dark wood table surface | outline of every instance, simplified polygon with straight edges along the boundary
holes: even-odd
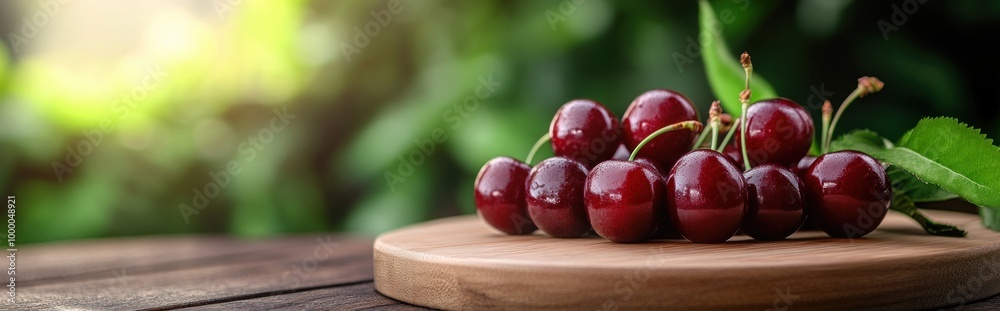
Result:
[[[372,239],[334,234],[324,234],[250,240],[219,236],[164,236],[105,239],[51,243],[20,247],[17,253],[16,306],[8,303],[0,305],[3,309],[30,310],[121,310],[144,309],[154,310],[195,309],[242,310],[277,309],[305,310],[384,309],[424,309],[385,297],[375,291],[373,285]],[[963,310],[1000,310],[1000,295],[989,299],[956,308]]]

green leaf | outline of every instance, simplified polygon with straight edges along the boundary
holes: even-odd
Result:
[[[914,129],[904,135],[898,144],[894,145],[883,139],[873,132],[866,130],[856,131],[843,136],[833,143],[831,147],[835,150],[851,149],[864,152],[900,168],[925,182],[939,186],[944,190],[955,194],[974,204],[981,206],[1000,206],[1000,163],[1000,149],[978,130],[951,118],[923,118]],[[986,216],[995,215],[997,210],[990,213],[982,213],[984,222],[990,228],[1000,228],[1000,219]],[[922,187],[924,199],[947,196]],[[981,210],[989,211],[988,207]]]
[[[722,30],[725,25],[719,21],[715,12],[709,3],[704,0],[699,0],[699,15],[701,54],[705,68],[706,74],[715,95],[722,103],[724,110],[731,115],[738,116],[741,111],[741,104],[739,100],[739,94],[745,87],[745,74],[743,68],[734,55],[738,55],[729,50],[722,36]],[[755,71],[752,75],[751,80],[752,102],[762,99],[774,98],[778,96],[773,87],[759,74]]]
[[[893,198],[891,209],[908,215],[920,224],[926,232],[933,235],[950,236],[965,236],[966,232],[951,225],[935,223],[919,212],[914,203],[917,197],[922,202],[943,200],[956,197],[957,196],[933,184],[926,183],[907,171],[896,166],[890,166],[885,169],[892,184]],[[832,144],[833,150],[856,150],[868,152],[868,150],[894,148],[891,143],[874,132],[869,130],[858,130],[843,136]]]
[[[1000,209],[996,208],[986,207],[980,207],[979,209],[983,222],[986,227],[995,231],[1000,231]]]
[[[960,197],[959,196],[944,189],[937,185],[928,183],[921,180],[912,174],[896,166],[891,166],[886,169],[887,174],[893,185],[894,193],[898,193],[905,194],[908,198],[914,202],[931,202],[942,201]]]
[[[851,149],[861,151],[906,170],[926,182],[935,184],[950,192],[954,193],[979,206],[1000,206],[1000,164],[1000,148],[992,145],[992,140],[988,139],[977,130],[959,122],[952,118],[924,118],[895,146],[883,140],[875,133],[867,130],[857,131],[845,135],[832,144],[832,150]]]

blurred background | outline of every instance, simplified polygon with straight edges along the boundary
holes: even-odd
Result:
[[[0,1],[0,24],[6,48],[0,50],[0,190],[17,198],[18,241],[24,243],[143,234],[226,233],[242,236],[263,236],[312,231],[345,231],[369,235],[427,219],[474,212],[471,187],[480,166],[492,157],[505,155],[523,159],[561,104],[578,97],[598,100],[620,115],[635,96],[653,88],[675,89],[689,96],[704,114],[713,97],[698,52],[697,1],[399,1],[119,0],[97,1]],[[753,55],[755,73],[767,78],[779,93],[807,107],[818,122],[822,98],[838,103],[853,90],[858,76],[874,75],[886,82],[886,89],[851,106],[837,132],[867,127],[895,140],[923,116],[952,116],[981,129],[992,138],[1000,137],[1000,62],[991,46],[1000,31],[1000,2],[958,1],[847,1],[843,0],[733,1],[710,1],[723,23],[723,34],[734,56],[745,50]]]

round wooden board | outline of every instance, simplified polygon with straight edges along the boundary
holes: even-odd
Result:
[[[375,289],[390,297],[417,305],[447,309],[570,309],[611,310],[620,309],[723,310],[847,309],[923,309],[964,304],[1000,293],[1000,234],[984,228],[976,215],[928,210],[928,217],[968,229],[968,238],[930,237],[909,217],[892,211],[876,231],[861,239],[833,239],[818,231],[800,232],[781,242],[760,242],[740,235],[721,245],[694,244],[683,240],[666,240],[635,244],[615,244],[598,237],[575,239],[554,239],[538,233],[527,236],[505,236],[493,230],[475,216],[453,217],[410,226],[380,235],[374,243]]]

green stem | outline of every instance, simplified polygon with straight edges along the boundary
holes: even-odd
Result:
[[[927,233],[932,235],[952,237],[963,237],[967,235],[967,232],[952,225],[937,223],[929,219],[918,210],[914,203],[910,200],[908,196],[902,194],[898,194],[894,196],[891,209],[902,213],[912,218],[920,224]],[[898,193],[900,191],[893,191]]]
[[[630,155],[628,161],[634,161],[640,150],[647,144],[658,136],[664,133],[677,130],[684,129],[688,129],[693,131],[697,131],[701,129],[702,125],[699,121],[683,121],[676,123],[672,124],[659,129],[649,135],[640,142],[633,151]]]
[[[830,116],[825,114],[822,117],[822,123],[821,121],[822,129],[820,139],[821,139],[820,144],[821,153],[824,154],[829,152],[829,147],[826,142],[826,138],[828,137],[830,122]]]
[[[528,155],[526,158],[526,163],[530,166],[534,157],[536,153],[541,147],[544,144],[548,142],[551,138],[551,136],[547,133],[540,137],[539,139],[533,146]]]
[[[708,136],[711,133],[708,131],[702,131],[697,139],[695,143],[690,150],[694,150],[700,148],[702,144]]]
[[[746,132],[746,118],[740,118],[740,125],[741,151],[744,163],[745,169],[747,171],[751,170],[751,166],[747,152],[746,145],[747,147]],[[743,101],[741,109],[741,116],[746,116],[747,111],[749,106],[749,101]]]
[[[751,166],[747,152],[747,143],[746,134],[747,128],[746,119],[748,118],[747,111],[750,104],[751,92],[750,85],[750,81],[753,69],[751,59],[748,53],[744,52],[741,56],[741,64],[744,69],[746,78],[745,83],[745,89],[740,94],[741,107],[740,122],[740,127],[741,151],[743,158],[745,169],[747,171],[751,170]]]
[[[823,151],[829,151],[833,136],[835,127],[844,111],[849,105],[865,91],[862,87],[859,86],[851,93],[839,107],[833,119],[828,128],[823,146]]]
[[[723,152],[725,147],[726,147],[736,131],[737,128],[736,123],[739,123],[740,121],[738,118],[737,121],[733,124],[725,137],[722,141],[717,150],[719,152]]]
[[[711,122],[711,128],[712,135],[711,133],[712,138],[711,145],[710,149],[714,150],[716,149],[718,145],[718,141],[719,123],[718,118],[717,118]]]

